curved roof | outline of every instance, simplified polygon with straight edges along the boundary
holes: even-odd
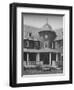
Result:
[[[43,25],[42,28],[44,30],[48,30],[52,31],[52,29],[51,25],[50,25],[47,23]]]
[[[26,33],[24,33],[25,35],[23,36],[27,37],[27,32],[32,32],[32,34],[36,37],[37,37],[37,33],[42,32],[40,31],[45,32],[46,31],[47,32],[48,31],[55,32],[57,36],[54,41],[59,40],[63,40],[63,28],[54,30],[52,29],[51,28],[52,28],[48,23],[48,25],[44,24],[46,25],[42,25],[44,26],[48,26],[49,29],[49,25],[50,26],[50,29],[48,30],[45,29],[44,31],[44,29],[31,26],[27,25],[24,25],[24,29],[22,30]]]

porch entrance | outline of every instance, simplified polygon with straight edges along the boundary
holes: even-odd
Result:
[[[49,53],[40,53],[40,61],[43,61],[43,64],[49,64]]]

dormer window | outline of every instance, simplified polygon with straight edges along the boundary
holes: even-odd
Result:
[[[29,39],[31,40],[32,38],[32,33],[30,31],[28,34]]]
[[[29,37],[33,36],[32,35],[32,33],[29,33]]]

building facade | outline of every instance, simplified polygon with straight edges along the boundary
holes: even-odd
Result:
[[[63,36],[62,32],[61,35],[56,33],[58,32],[54,30],[53,30],[51,26],[47,23],[44,25],[43,26],[43,27],[39,29],[40,28],[37,28],[29,26],[25,26],[23,38],[23,44],[24,42],[23,47],[23,60],[24,58],[23,63],[24,67],[36,67],[36,65],[41,65],[43,67],[48,67],[46,66],[51,67],[56,67],[54,68],[58,67],[63,66]]]

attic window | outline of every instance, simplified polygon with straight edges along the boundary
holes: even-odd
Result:
[[[30,38],[32,35],[32,33],[29,33]]]

